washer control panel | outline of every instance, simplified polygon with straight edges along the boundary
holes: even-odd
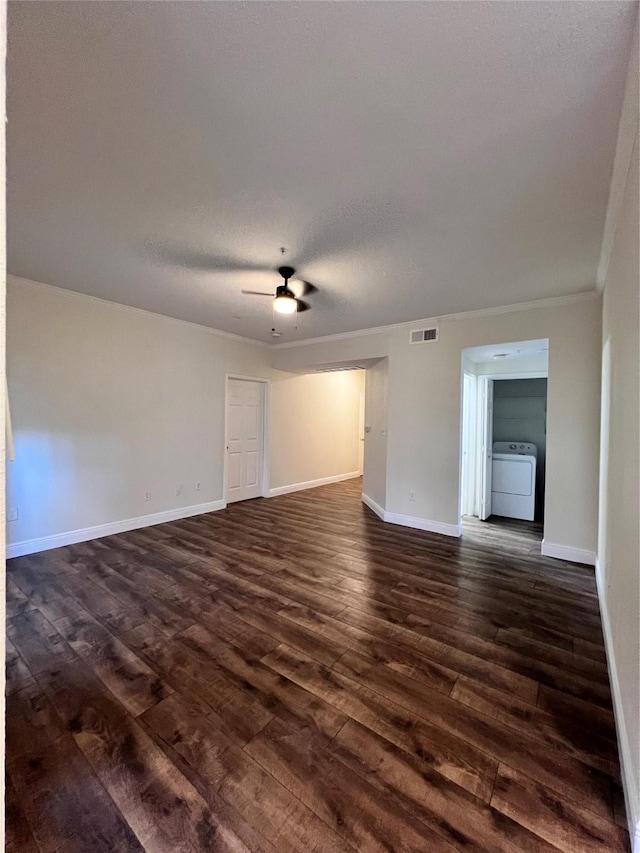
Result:
[[[524,442],[508,442],[500,441],[493,443],[493,453],[511,454],[518,455],[537,456],[537,448],[535,444]]]

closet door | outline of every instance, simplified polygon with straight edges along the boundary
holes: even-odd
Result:
[[[227,503],[258,497],[262,495],[262,482],[264,443],[264,383],[246,380],[229,379],[227,386],[227,438],[226,442],[227,462],[227,474],[226,497]]]

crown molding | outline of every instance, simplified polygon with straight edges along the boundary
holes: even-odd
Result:
[[[445,321],[456,321],[530,310],[537,310],[582,302],[600,298],[600,293],[596,290],[584,291],[573,294],[495,307],[448,314],[346,332],[278,344],[271,344],[158,313],[29,279],[9,273],[6,278],[8,282],[54,291],[58,294],[75,299],[96,302],[109,307],[161,319],[168,322],[197,329],[215,336],[257,347],[273,350],[287,349],[296,347],[388,333],[400,329],[408,329],[425,324],[439,323]]]
[[[638,134],[638,104],[640,96],[639,87],[639,22],[636,18],[626,81],[625,90],[619,123],[617,141],[609,192],[608,202],[596,280],[599,292],[603,289],[606,281],[611,256],[613,249],[628,174]]]
[[[523,311],[559,307],[564,305],[600,299],[600,293],[596,290],[589,290],[567,295],[526,302],[449,314],[364,329],[290,342],[271,345],[273,350],[287,349],[296,347],[388,333],[393,331],[446,321],[455,321]]]
[[[230,333],[207,326],[173,317],[87,294],[36,281],[8,273],[7,282],[15,284],[19,286],[26,285],[56,292],[57,294],[83,301],[96,302],[113,309],[120,309],[140,315],[161,319],[170,323],[194,328],[212,335],[237,342],[257,347],[271,349],[271,344]]]

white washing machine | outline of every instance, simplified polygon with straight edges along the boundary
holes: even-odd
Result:
[[[526,520],[534,520],[535,508],[535,491],[537,456],[537,446],[531,443],[498,441],[493,443],[492,470],[492,499],[491,512],[495,515]]]

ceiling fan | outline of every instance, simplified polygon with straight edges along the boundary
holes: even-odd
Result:
[[[149,243],[146,247],[146,253],[154,262],[178,268],[210,272],[258,272],[262,273],[273,270],[271,266],[249,262],[219,253],[213,254],[191,250],[185,247],[177,247]],[[242,290],[242,294],[265,296],[272,298],[274,311],[281,314],[292,314],[307,311],[312,306],[302,298],[316,292],[318,288],[308,281],[297,278],[292,281],[296,270],[291,266],[281,266],[277,270],[284,280],[273,292]],[[279,251],[283,255],[287,251],[285,247],[280,247]]]
[[[308,310],[311,306],[305,301],[296,295],[289,286],[289,282],[295,274],[295,268],[288,266],[282,266],[277,269],[284,280],[284,284],[277,286],[275,293],[270,293],[258,291],[246,290],[240,291],[246,295],[252,295],[267,296],[273,298],[273,307],[276,312],[282,314],[291,314]],[[307,295],[316,291],[318,289],[309,282],[302,281],[300,282],[304,287],[304,291],[303,295]]]

